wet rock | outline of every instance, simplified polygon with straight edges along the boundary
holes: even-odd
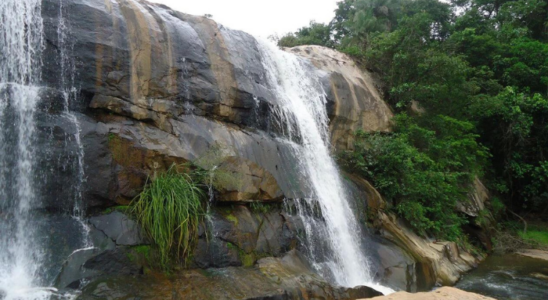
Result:
[[[79,103],[75,103],[75,110],[85,116],[81,121],[86,180],[84,199],[87,207],[107,207],[115,204],[126,204],[140,192],[148,177],[172,165],[195,160],[217,143],[226,145],[233,152],[223,164],[228,171],[244,174],[240,185],[229,184],[219,189],[220,201],[280,201],[283,197],[294,198],[307,194],[307,184],[301,181],[290,146],[275,139],[279,134],[277,115],[273,113],[279,101],[268,86],[257,41],[249,34],[228,29],[209,19],[180,13],[161,5],[139,0],[113,2],[97,0],[74,0],[64,6],[71,44],[70,51],[76,65],[75,83],[80,89]],[[310,72],[323,76],[328,91],[333,144],[346,149],[351,143],[352,133],[359,128],[370,130],[385,130],[391,113],[380,98],[367,74],[361,74],[350,59],[342,54],[323,48],[313,47],[310,56]],[[49,92],[44,105],[52,112],[60,112],[57,73],[60,61],[57,29],[59,6],[58,0],[42,0],[46,44],[43,77]],[[64,127],[53,124],[44,127],[60,139],[71,132]]]
[[[304,264],[296,253],[290,253],[287,257],[278,259],[274,258],[261,260],[255,268],[239,268],[231,267],[219,269],[197,270],[188,270],[180,272],[169,277],[159,274],[152,276],[121,276],[99,279],[88,285],[83,291],[79,299],[115,299],[119,298],[160,299],[214,299],[218,300],[247,299],[323,299],[346,300],[354,299],[358,296],[375,296],[380,294],[364,287],[350,290],[338,287],[333,287],[320,278]]]
[[[252,266],[258,258],[270,256],[282,256],[297,242],[294,232],[289,229],[279,207],[275,206],[264,206],[265,211],[255,211],[243,205],[239,205],[232,208],[214,208],[211,214],[203,224],[206,228],[200,236],[197,247],[194,253],[194,262],[199,268],[238,266]]]
[[[138,265],[131,257],[126,248],[117,248],[117,249],[105,251],[91,258],[84,263],[83,267],[86,269],[101,273],[101,274],[116,275],[135,275],[142,274],[142,266]]]
[[[146,244],[147,243],[142,234],[140,226],[134,221],[130,219],[123,213],[116,211],[111,213],[90,218],[89,222],[96,228],[104,233],[118,245],[123,246],[132,246]]]
[[[76,250],[70,255],[68,257],[62,266],[61,270],[55,280],[55,287],[62,289],[67,288],[76,289],[80,287],[83,282],[87,279],[102,274],[97,270],[85,269],[84,264],[89,260],[105,251],[114,250],[116,247],[115,243],[101,231],[92,228],[89,232],[89,238],[94,247],[85,248]]]
[[[390,131],[390,121],[393,115],[389,107],[382,99],[376,87],[377,83],[368,72],[361,70],[350,57],[335,50],[319,46],[300,46],[285,50],[308,59],[318,68],[328,72],[324,85],[328,93],[331,141],[339,150],[352,149],[354,139],[353,135],[357,130],[372,131]]]
[[[242,266],[242,262],[240,258],[238,249],[233,245],[216,238],[209,240],[204,238],[199,240],[193,257],[194,263],[198,268],[220,268],[232,266]]]
[[[101,273],[98,271],[90,270],[86,270],[83,266],[89,259],[97,255],[103,251],[96,248],[91,248],[89,249],[83,249],[75,252],[69,256],[63,267],[61,272],[57,278],[55,284],[56,287],[61,288],[67,288],[78,289],[82,283],[82,280],[86,278],[95,276]]]

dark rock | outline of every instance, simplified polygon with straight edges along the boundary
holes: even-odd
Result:
[[[146,242],[141,232],[140,226],[121,212],[116,211],[108,214],[90,218],[89,222],[96,228],[104,233],[118,245],[123,246],[132,246],[146,244]]]
[[[198,244],[193,254],[194,264],[199,268],[219,268],[233,266],[242,266],[242,263],[239,257],[238,249],[234,246],[229,246],[229,243],[214,238],[210,240],[199,239]]]
[[[84,263],[83,267],[87,269],[99,272],[102,274],[115,275],[135,275],[142,274],[142,266],[140,266],[133,261],[125,248],[117,248],[117,249],[105,251],[98,255],[91,258]]]
[[[116,247],[115,243],[101,231],[92,228],[89,232],[89,238],[94,246],[89,248],[79,249],[73,252],[67,259],[63,265],[60,272],[55,281],[55,286],[58,288],[69,288],[76,289],[80,287],[84,280],[102,274],[99,270],[91,270],[83,267],[86,262],[92,258],[106,251],[114,250]]]
[[[383,294],[369,287],[363,286],[359,286],[361,287],[357,287],[349,289],[347,291],[349,295],[349,299],[363,299],[372,298],[378,296],[383,296]]]
[[[213,267],[218,268],[231,266],[252,265],[260,257],[274,256],[276,257],[284,255],[296,242],[294,233],[288,227],[283,218],[279,207],[271,205],[266,212],[254,211],[243,205],[239,205],[231,209],[213,207],[210,215],[204,223],[205,230],[201,235],[194,254],[195,265],[201,268]]]
[[[61,288],[69,288],[76,289],[80,287],[82,280],[91,277],[101,274],[98,270],[90,270],[83,268],[84,263],[85,263],[91,258],[97,255],[103,251],[96,248],[91,248],[89,249],[83,249],[79,251],[75,252],[68,258],[63,267],[61,272],[57,278],[55,284],[56,287]]]
[[[235,299],[284,299],[319,299],[350,300],[365,296],[369,297],[379,295],[378,293],[364,287],[360,287],[356,289],[346,289],[338,287],[333,287],[320,278],[305,264],[301,260],[298,254],[292,252],[282,259],[278,258],[271,258],[263,259],[253,268],[239,268],[231,267],[219,269],[197,270],[187,270],[173,274],[169,278],[158,273],[153,276],[117,276],[97,279],[84,288],[79,299],[143,299],[183,299],[187,300],[202,299],[230,300]]]

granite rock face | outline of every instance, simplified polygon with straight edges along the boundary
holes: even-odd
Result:
[[[355,131],[362,130],[367,132],[378,131],[390,131],[391,119],[393,115],[389,107],[383,100],[376,87],[376,82],[370,74],[360,69],[352,59],[346,55],[332,49],[319,46],[300,46],[285,50],[298,55],[307,58],[318,68],[328,73],[326,88],[328,99],[329,115],[331,120],[330,127],[331,141],[340,150],[352,148]]]
[[[228,29],[207,18],[193,16],[174,11],[165,6],[140,0],[77,0],[66,2],[63,8],[67,26],[70,45],[61,45],[58,38],[59,0],[42,0],[46,43],[43,78],[50,91],[43,104],[44,110],[59,113],[59,81],[56,75],[60,66],[59,49],[64,46],[75,63],[74,84],[79,90],[80,100],[74,107],[81,129],[87,178],[84,203],[89,207],[127,204],[141,189],[148,176],[168,168],[174,163],[181,163],[197,159],[210,149],[221,145],[229,151],[220,163],[230,172],[237,173],[243,178],[241,184],[229,184],[220,190],[219,200],[232,202],[251,201],[278,201],[284,197],[295,197],[306,194],[306,184],[302,183],[289,145],[277,139],[279,130],[274,112],[279,103],[267,82],[257,39],[248,34]],[[348,57],[328,49],[314,47],[288,50],[308,58],[311,71],[321,76],[327,94],[333,144],[342,150],[351,147],[354,130],[388,130],[391,112],[379,96],[370,77],[360,72]],[[71,129],[54,120],[50,125],[60,138],[73,134]],[[53,207],[65,207],[68,203],[48,203]]]
[[[192,266],[199,268],[216,268],[214,280],[200,270],[189,271],[175,281],[141,277],[145,269],[136,257],[145,241],[133,222],[123,215],[115,213],[90,219],[100,249],[83,250],[69,258],[58,281],[61,288],[75,286],[90,279],[95,282],[84,290],[83,299],[123,298],[151,279],[150,289],[142,291],[141,299],[184,298],[199,298],[209,290],[194,291],[186,280],[190,278],[200,284],[213,284],[213,300],[218,295],[236,293],[216,284],[238,276],[239,290],[247,291],[248,286],[266,285],[260,294],[252,292],[234,299],[354,299],[365,295],[332,287],[312,276],[309,270],[291,268],[281,257],[297,246],[298,225],[277,208],[266,212],[255,212],[246,204],[259,202],[271,204],[310,194],[291,144],[282,139],[276,112],[280,103],[267,82],[258,41],[249,34],[228,29],[207,18],[188,15],[142,0],[66,0],[61,10],[59,0],[42,0],[45,37],[43,76],[44,93],[38,116],[44,143],[51,152],[40,156],[57,158],[40,162],[48,170],[53,170],[43,193],[47,209],[70,210],[73,200],[64,187],[80,170],[67,169],[56,161],[74,161],[81,145],[85,178],[82,194],[83,207],[92,213],[117,205],[128,205],[142,190],[148,179],[175,166],[191,162],[206,169],[216,168],[235,180],[224,180],[215,187],[215,201],[229,210],[215,209],[207,226],[203,224]],[[347,56],[329,49],[314,46],[287,49],[307,62],[310,72],[320,77],[327,99],[331,142],[339,150],[352,149],[354,131],[389,131],[392,112],[380,96],[370,75],[361,71]],[[405,253],[410,250],[394,241],[371,241],[373,255],[380,271],[378,275],[402,289],[417,289],[413,273],[418,259]],[[58,77],[62,51],[68,55],[74,65],[71,81],[78,91],[77,101],[70,106],[79,125],[80,146],[71,140],[77,130],[63,115],[61,84]],[[65,18],[68,37],[62,45],[58,33],[60,10]],[[376,203],[382,206],[382,199],[378,193],[363,189],[370,205]],[[299,286],[301,279],[319,284]]]

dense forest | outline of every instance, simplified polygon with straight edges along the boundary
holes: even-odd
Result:
[[[419,232],[453,240],[461,238],[461,226],[468,221],[454,209],[456,202],[465,200],[476,178],[480,178],[493,194],[490,205],[490,213],[501,219],[528,217],[533,219],[546,218],[548,212],[548,0],[456,0],[449,3],[431,0],[345,0],[339,2],[335,18],[328,24],[311,22],[309,26],[278,39],[279,46],[288,47],[309,44],[331,47],[353,56],[360,64],[378,77],[385,99],[396,113],[393,132],[388,134],[358,132],[355,150],[338,155],[344,166],[370,180],[392,204],[392,209],[405,219]]]

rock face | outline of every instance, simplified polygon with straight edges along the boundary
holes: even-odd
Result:
[[[308,59],[318,68],[325,71],[329,74],[327,87],[331,121],[330,130],[332,143],[339,149],[352,149],[354,133],[358,130],[371,131],[390,131],[390,121],[393,115],[389,107],[382,99],[370,74],[359,69],[353,60],[343,53],[327,48],[319,46],[300,46],[286,50]]]
[[[476,294],[463,291],[455,288],[448,287],[444,287],[431,292],[425,293],[410,294],[405,292],[394,293],[388,296],[370,298],[376,300],[494,300],[496,299]]]
[[[367,207],[372,227],[384,238],[392,242],[398,247],[377,248],[380,258],[389,261],[382,264],[387,274],[383,277],[385,283],[397,289],[415,292],[431,289],[434,285],[454,285],[459,279],[462,274],[476,267],[486,256],[479,254],[472,255],[470,251],[459,246],[453,242],[439,241],[419,236],[412,231],[402,220],[397,219],[395,215],[385,210],[387,205],[382,197],[369,182],[351,174],[347,175],[367,196]],[[487,200],[487,198],[481,199],[482,203]]]
[[[379,293],[367,287],[360,287],[353,289],[336,288],[332,287],[312,272],[293,251],[281,259],[270,258],[262,259],[254,268],[237,268],[231,267],[219,269],[197,270],[184,271],[169,277],[159,274],[137,280],[133,277],[123,276],[95,281],[84,289],[79,299],[125,299],[129,297],[143,299],[194,299],[199,300],[212,299],[219,300],[224,299],[228,300],[237,299],[247,300],[258,299],[288,300],[293,299],[322,299],[349,300],[365,297],[369,298],[379,295]]]
[[[42,0],[45,40],[43,76],[44,93],[38,116],[43,142],[52,153],[44,153],[43,158],[56,157],[41,163],[45,170],[54,170],[57,175],[44,185],[45,207],[52,210],[71,210],[72,198],[61,186],[80,171],[51,165],[56,161],[79,160],[74,154],[82,148],[85,179],[81,199],[88,212],[97,212],[116,205],[128,205],[142,190],[148,179],[175,166],[179,168],[189,162],[206,169],[217,169],[226,177],[216,182],[214,198],[219,205],[201,227],[200,238],[190,266],[209,270],[186,271],[175,279],[144,276],[146,269],[142,261],[147,243],[133,221],[118,212],[90,218],[95,249],[81,249],[68,259],[57,281],[58,288],[77,287],[83,282],[92,281],[82,294],[83,299],[117,299],[127,297],[146,299],[351,299],[375,295],[368,289],[346,290],[331,286],[314,276],[309,268],[295,258],[282,258],[287,253],[297,248],[299,228],[279,207],[266,211],[255,211],[248,203],[267,203],[274,206],[285,198],[302,197],[309,194],[291,144],[282,140],[277,110],[280,103],[267,82],[257,39],[245,33],[228,29],[207,18],[193,16],[174,11],[165,6],[141,0],[66,0],[61,10],[59,0]],[[455,281],[459,273],[471,268],[477,260],[449,243],[439,244],[416,237],[385,212],[382,198],[366,181],[353,178],[370,207],[378,214],[384,238],[370,238],[371,254],[379,271],[377,277],[399,289],[416,290]],[[370,75],[359,70],[349,57],[335,51],[317,46],[306,46],[286,50],[302,57],[314,74],[320,76],[326,94],[332,144],[339,150],[352,148],[354,131],[389,131],[392,113],[380,96]],[[65,49],[75,66],[71,79],[78,90],[78,101],[70,106],[79,125],[81,145],[70,144],[70,151],[61,151],[78,131],[65,120],[58,71],[61,66],[60,48]],[[61,44],[58,33],[60,10],[66,19],[69,45]]]
[[[278,130],[274,111],[279,103],[267,83],[256,39],[245,33],[224,28],[210,19],[183,14],[160,5],[138,0],[105,1],[101,0],[74,0],[64,5],[71,43],[70,48],[76,64],[75,83],[83,99],[79,106],[85,157],[86,173],[89,177],[84,195],[87,206],[126,204],[140,191],[148,176],[165,170],[173,164],[194,160],[219,144],[229,151],[221,164],[230,172],[238,172],[243,178],[241,185],[226,185],[219,196],[221,201],[274,201],[306,194],[306,188],[297,181],[299,177],[288,145],[275,140]],[[343,149],[350,147],[354,130],[388,130],[391,111],[378,95],[370,78],[359,71],[348,57],[328,49],[313,47],[289,50],[312,59],[311,71],[321,75],[328,95],[333,143]],[[47,47],[43,78],[53,91],[59,84],[55,75],[59,67],[57,28],[59,13],[59,0],[43,0]],[[45,106],[54,107],[61,95],[52,92]],[[66,129],[59,127],[60,134]]]

